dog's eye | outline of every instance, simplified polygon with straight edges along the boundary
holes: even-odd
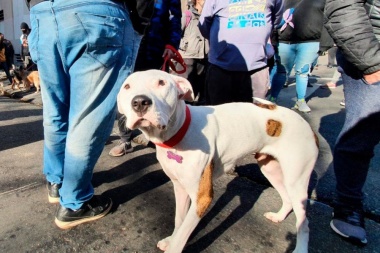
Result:
[[[158,83],[159,85],[164,86],[165,84],[164,80],[162,80],[160,79]]]
[[[129,84],[125,84],[124,87],[124,89],[129,89],[130,87],[130,85]]]

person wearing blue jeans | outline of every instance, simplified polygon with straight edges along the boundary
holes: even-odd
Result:
[[[42,88],[44,139],[43,173],[46,175],[49,201],[53,203],[60,202],[55,219],[56,225],[64,230],[82,223],[98,219],[106,215],[112,206],[112,200],[103,196],[96,196],[91,181],[94,167],[111,132],[115,118],[116,96],[123,82],[132,71],[141,37],[133,28],[128,10],[123,1],[109,0],[68,0],[62,1],[42,0],[29,1],[32,31],[28,38],[32,58],[38,65]]]
[[[272,100],[276,100],[278,97],[281,90],[294,66],[295,72],[297,98],[296,109],[305,112],[309,112],[310,108],[304,103],[310,70],[318,57],[319,46],[319,42],[307,42],[290,44],[279,42],[278,55],[276,55],[276,72],[273,77],[272,82],[271,94]]]
[[[333,161],[336,180],[336,197],[334,201],[333,217],[329,226],[339,235],[353,243],[363,245],[367,244],[367,238],[365,227],[363,203],[364,199],[363,187],[366,181],[371,160],[374,155],[374,148],[380,141],[380,133],[379,129],[380,121],[380,24],[377,22],[380,18],[379,6],[380,0],[363,1],[359,0],[339,1],[327,0],[325,11],[325,26],[334,40],[338,48],[337,57],[337,62],[342,75],[344,90],[346,114],[345,122],[336,142],[333,157]]]
[[[294,66],[296,81],[297,100],[294,108],[302,112],[309,112],[311,111],[306,102],[305,99],[308,82],[308,77],[315,61],[317,60],[323,24],[323,13],[325,0],[284,0],[284,11],[281,22],[274,33],[274,37],[278,36],[278,54],[275,55],[276,63],[276,72],[272,79],[271,94],[269,98],[271,101],[276,102],[281,90],[286,82]]]

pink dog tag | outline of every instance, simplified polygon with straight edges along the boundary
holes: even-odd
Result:
[[[171,151],[167,151],[167,156],[169,159],[173,159],[174,160],[178,163],[182,163],[183,157],[175,154]]]

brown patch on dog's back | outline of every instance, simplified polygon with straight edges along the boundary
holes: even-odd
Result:
[[[261,108],[272,110],[276,109],[277,105],[276,107],[276,104],[269,104],[261,103],[257,101],[253,101],[255,102],[253,104]]]
[[[203,217],[207,209],[210,205],[213,198],[213,188],[212,177],[214,168],[214,164],[210,163],[204,170],[200,180],[198,193],[197,198],[197,213],[198,217]]]
[[[282,123],[278,121],[271,119],[267,121],[266,130],[267,134],[272,137],[276,137],[280,136],[280,135],[282,131]]]

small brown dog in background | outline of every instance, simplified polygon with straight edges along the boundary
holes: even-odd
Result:
[[[38,71],[28,71],[22,66],[19,67],[14,70],[14,75],[12,85],[11,89],[12,88],[13,90],[16,85],[19,90],[19,86],[22,79],[26,92],[27,90],[28,92],[33,84],[36,89],[36,92],[34,93],[38,93],[40,90],[40,80]]]

